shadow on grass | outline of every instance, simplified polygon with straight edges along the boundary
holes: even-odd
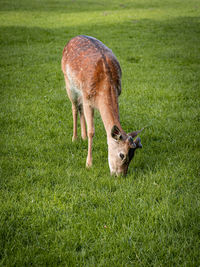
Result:
[[[91,25],[81,25],[81,20],[79,25],[53,29],[45,29],[37,27],[20,27],[22,26],[2,27],[0,28],[3,34],[7,33],[6,37],[8,41],[16,37],[23,42],[27,36],[30,36],[30,40],[43,42],[47,37],[56,37],[56,41],[62,40],[62,36],[68,39],[73,35],[86,34],[95,36],[101,34],[101,38],[105,43],[107,39],[108,42],[117,39],[119,42],[119,35],[115,35],[117,32],[121,34],[120,43],[126,43],[127,39],[137,38],[142,39],[144,44],[148,42],[150,37],[152,41],[162,43],[166,46],[170,44],[166,41],[173,41],[174,46],[178,46],[180,45],[179,41],[193,45],[192,41],[195,41],[197,45],[199,44],[200,34],[200,26],[199,17],[180,17],[178,18],[162,21],[146,19],[140,19],[137,21],[133,21],[130,17],[122,24],[116,23],[101,25],[91,23]],[[140,36],[134,35],[136,33],[137,35],[139,31]],[[49,3],[52,1],[46,1]],[[122,38],[126,36],[126,39]],[[5,38],[1,38],[4,40]]]

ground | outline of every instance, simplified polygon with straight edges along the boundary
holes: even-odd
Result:
[[[169,266],[198,266],[200,262],[199,244],[200,237],[199,156],[200,138],[200,108],[199,104],[200,90],[200,5],[199,0],[168,0],[164,1],[152,0],[119,1],[49,0],[36,1],[18,0],[3,0],[0,4],[0,51],[1,55],[0,72],[0,205],[0,266]],[[99,39],[113,51],[120,62],[123,74],[122,83],[122,93],[119,99],[120,118],[123,129],[128,132],[148,126],[140,135],[143,146],[143,150],[137,151],[126,178],[110,176],[107,158],[106,134],[99,114],[95,112],[95,131],[93,157],[93,168],[88,171],[85,167],[87,152],[87,141],[71,142],[72,132],[71,104],[66,95],[65,86],[60,63],[64,46],[69,39],[80,34],[90,35]]]

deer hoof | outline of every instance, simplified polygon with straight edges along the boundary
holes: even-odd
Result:
[[[83,141],[87,140],[87,135],[82,135],[82,140],[85,140]]]
[[[76,141],[78,138],[77,136],[73,136],[72,138],[72,142]]]
[[[86,168],[88,168],[88,169],[92,167],[92,162],[91,161],[87,161],[86,164]]]

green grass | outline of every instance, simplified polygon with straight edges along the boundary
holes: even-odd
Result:
[[[199,195],[200,127],[200,6],[199,0],[137,0],[133,1],[55,0],[1,0],[0,8],[0,163],[0,266],[200,266],[200,199]],[[87,144],[79,139],[76,143],[71,143],[72,131],[71,105],[66,95],[65,86],[60,64],[63,47],[70,38],[80,34],[91,35],[101,40],[113,50],[120,62],[123,71],[122,94],[119,99],[120,113],[122,127],[127,132],[149,126],[141,135],[143,150],[137,151],[126,178],[110,177],[107,159],[106,135],[98,111],[95,115],[95,132],[93,155],[93,167],[90,171],[85,168]]]

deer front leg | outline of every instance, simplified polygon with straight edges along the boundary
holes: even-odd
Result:
[[[92,145],[94,133],[95,132],[94,129],[93,119],[94,115],[94,111],[92,107],[86,104],[84,106],[84,112],[87,125],[88,144],[88,153],[86,163],[86,167],[88,167],[88,168],[92,166]]]
[[[77,138],[77,109],[76,105],[72,103],[72,108],[73,122],[73,134],[72,141],[75,141]]]

